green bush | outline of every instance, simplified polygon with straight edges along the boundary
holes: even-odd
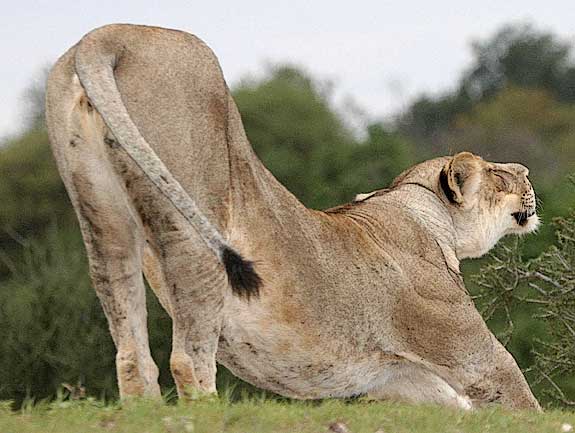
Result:
[[[568,216],[555,219],[556,241],[535,259],[525,260],[522,255],[523,247],[521,242],[500,245],[491,256],[491,260],[477,275],[476,280],[479,287],[476,299],[479,308],[489,325],[518,358],[523,367],[527,370],[531,382],[542,397],[559,404],[575,405],[575,211]]]
[[[115,387],[114,349],[103,312],[88,277],[86,258],[83,245],[77,231],[58,230],[52,226],[44,239],[25,242],[20,253],[20,261],[10,264],[11,275],[0,283],[0,329],[8,330],[0,341],[0,353],[4,354],[0,371],[0,399],[22,399],[28,396],[43,397],[53,395],[62,383],[75,384],[79,381],[97,395],[109,395]]]

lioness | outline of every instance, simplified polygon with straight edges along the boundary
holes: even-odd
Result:
[[[214,54],[201,40],[184,32],[144,26],[112,25],[92,31],[60,58],[50,74],[47,91],[47,118],[52,147],[63,179],[77,214],[89,257],[91,277],[107,317],[117,351],[116,364],[121,397],[140,395],[158,396],[157,369],[148,346],[143,273],[173,321],[173,346],[170,364],[180,397],[196,391],[215,392],[216,360],[248,382],[286,396],[305,399],[362,395],[413,402],[431,402],[468,409],[494,400],[512,408],[540,408],[515,361],[486,327],[464,286],[458,267],[460,259],[484,255],[503,235],[529,233],[538,226],[533,190],[523,165],[490,163],[468,152],[419,163],[399,176],[389,188],[360,196],[352,203],[325,211],[308,210],[271,175],[252,150]]]

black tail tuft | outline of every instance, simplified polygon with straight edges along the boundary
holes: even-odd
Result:
[[[252,297],[259,297],[259,289],[262,283],[261,279],[255,270],[253,262],[243,259],[237,252],[230,248],[225,247],[222,253],[222,258],[233,292],[240,297],[244,297],[249,300]]]

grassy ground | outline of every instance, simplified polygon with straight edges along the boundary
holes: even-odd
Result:
[[[66,401],[49,404],[29,405],[18,412],[11,412],[8,402],[0,405],[0,433],[7,433],[87,433],[92,432],[161,433],[260,433],[320,433],[324,432],[355,433],[431,433],[496,432],[515,433],[569,431],[565,423],[575,425],[575,412],[549,411],[543,414],[523,412],[506,412],[498,408],[489,408],[469,413],[435,407],[420,406],[416,407],[391,403],[360,401],[349,402],[329,401],[320,403],[255,400],[230,403],[222,400],[212,399],[176,405],[168,405],[158,402],[134,401],[119,405],[107,405],[94,400],[75,402]]]

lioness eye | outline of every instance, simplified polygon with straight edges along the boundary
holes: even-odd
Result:
[[[498,171],[492,170],[492,174],[498,179],[499,186],[501,190],[508,190],[509,188],[509,184],[507,179],[506,178],[508,177],[506,173],[503,173]]]

